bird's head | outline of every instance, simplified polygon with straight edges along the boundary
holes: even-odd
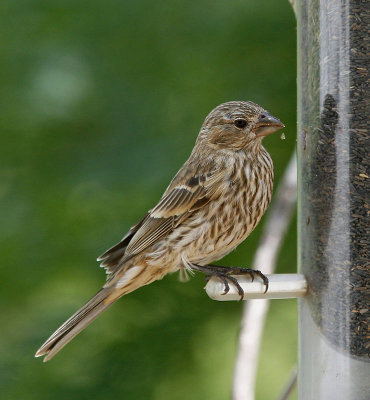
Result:
[[[231,101],[220,105],[213,109],[206,118],[203,124],[198,137],[198,142],[205,142],[212,147],[216,149],[222,149],[239,150],[244,149],[250,146],[259,145],[264,137],[284,127],[284,125],[280,120],[273,116],[260,106],[250,101]]]

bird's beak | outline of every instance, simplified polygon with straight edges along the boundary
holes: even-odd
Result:
[[[261,137],[266,136],[280,129],[285,127],[285,125],[277,118],[273,116],[266,111],[263,111],[260,116],[255,126],[254,131],[256,135],[256,137]]]

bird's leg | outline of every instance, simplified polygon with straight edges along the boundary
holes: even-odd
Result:
[[[203,266],[192,264],[192,269],[197,270],[206,274],[207,276],[207,281],[213,276],[217,277],[225,284],[225,289],[223,295],[227,294],[229,291],[229,285],[228,281],[232,282],[235,285],[242,300],[244,296],[244,291],[238,282],[237,279],[232,276],[233,274],[238,275],[242,275],[246,274],[250,275],[252,282],[257,274],[263,281],[265,285],[265,289],[264,293],[266,293],[268,289],[269,283],[268,278],[260,271],[247,268],[235,267],[231,267],[215,265],[207,265]]]

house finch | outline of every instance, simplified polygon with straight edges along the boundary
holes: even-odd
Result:
[[[270,203],[273,185],[273,162],[261,143],[263,137],[284,127],[282,123],[254,102],[233,101],[219,105],[206,118],[201,128],[191,155],[173,179],[160,200],[136,225],[132,227],[119,243],[108,250],[98,258],[107,273],[107,281],[100,291],[58,329],[37,351],[36,356],[46,355],[44,361],[51,359],[57,352],[119,298],[172,272],[201,271],[209,276],[216,275],[225,283],[225,293],[229,289],[228,280],[236,285],[242,297],[243,292],[235,279],[229,273],[249,273],[253,279],[255,272],[263,278],[267,289],[268,281],[261,272],[247,269],[209,265],[212,261],[220,259],[234,249],[252,232]]]

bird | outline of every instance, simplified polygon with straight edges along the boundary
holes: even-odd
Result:
[[[122,239],[97,259],[106,270],[107,278],[105,284],[92,298],[53,333],[36,352],[35,357],[44,356],[44,362],[49,360],[104,311],[123,296],[143,286],[163,278],[166,274],[179,271],[183,280],[195,271],[204,272],[207,277],[216,276],[225,283],[225,294],[229,289],[228,280],[236,286],[242,298],[244,293],[231,273],[248,273],[253,279],[255,274],[261,277],[268,289],[268,279],[259,271],[247,268],[229,267],[210,264],[228,254],[247,238],[257,225],[270,203],[273,189],[273,163],[269,154],[261,144],[264,137],[284,127],[283,123],[259,105],[250,101],[229,101],[214,108],[204,120],[190,156],[172,180],[159,201],[136,225],[132,226]]]

